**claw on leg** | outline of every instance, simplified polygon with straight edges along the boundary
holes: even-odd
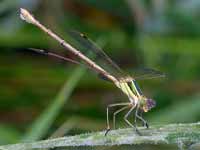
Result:
[[[135,127],[135,132],[140,136],[142,136],[141,132],[136,128],[138,127]]]
[[[105,134],[103,135],[107,136],[108,132],[112,129],[108,128],[107,127]]]
[[[145,122],[144,125],[148,130],[149,126],[147,122]]]

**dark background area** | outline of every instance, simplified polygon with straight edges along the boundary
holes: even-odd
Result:
[[[46,57],[32,52],[26,49],[31,47],[49,49],[68,57],[73,57],[58,44],[37,28],[31,25],[26,23],[19,18],[19,7],[27,8],[42,23],[60,35],[67,41],[69,36],[67,33],[68,30],[74,29],[84,33],[103,48],[105,52],[127,72],[134,75],[135,68],[153,68],[162,71],[167,75],[166,78],[162,78],[138,81],[144,94],[156,100],[157,104],[156,108],[144,115],[150,124],[182,123],[189,122],[197,122],[200,118],[200,76],[200,2],[197,0],[176,0],[172,1],[160,0],[153,0],[149,1],[145,0],[128,0],[124,1],[116,0],[62,0],[58,1],[40,0],[0,0],[0,59],[0,144],[8,144],[20,142],[23,139],[34,139],[27,135],[31,132],[38,131],[46,118],[48,127],[44,130],[40,131],[40,136],[33,140],[47,139],[61,127],[61,132],[56,136],[70,135],[106,129],[106,106],[112,103],[128,101],[127,97],[122,95],[120,91],[110,83],[100,79],[92,72],[83,70],[79,70],[82,75],[77,80],[74,91],[67,97],[61,97],[67,101],[57,109],[52,109],[52,113],[45,112],[48,108],[53,107],[57,100],[56,97],[65,83],[70,87],[70,78],[76,75],[75,70],[78,66],[52,58]],[[117,127],[127,127],[123,120],[123,113],[117,117]],[[151,146],[137,146],[138,149],[151,149]],[[160,149],[161,146],[153,146],[152,149]],[[43,119],[38,121],[38,117]],[[124,147],[128,149],[129,145]],[[47,118],[51,118],[49,122]]]

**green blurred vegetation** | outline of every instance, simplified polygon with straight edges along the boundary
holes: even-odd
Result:
[[[25,135],[29,135],[30,128],[36,123],[39,129],[42,121],[36,122],[42,115],[56,100],[56,96],[65,82],[70,84],[69,79],[74,76],[73,70],[78,66],[30,52],[27,48],[32,47],[50,49],[70,57],[71,55],[56,43],[35,27],[20,20],[19,15],[19,8],[24,7],[28,9],[34,14],[37,19],[63,37],[68,40],[67,30],[74,29],[87,34],[92,39],[101,45],[102,44],[105,52],[123,68],[134,75],[133,69],[140,67],[147,67],[154,68],[166,73],[167,77],[163,79],[142,80],[138,81],[143,91],[146,95],[155,99],[157,103],[157,107],[144,116],[150,123],[157,124],[173,122],[173,123],[184,122],[197,122],[200,118],[199,100],[200,82],[200,28],[199,13],[200,3],[196,0],[192,0],[191,3],[177,1],[163,1],[159,2],[155,0],[147,1],[139,1],[132,7],[130,1],[123,1],[115,0],[105,1],[85,0],[39,1],[29,0],[25,1],[19,0],[15,2],[3,0],[0,3],[0,50],[1,48],[0,60],[0,144],[15,143],[22,139]],[[48,130],[41,131],[40,139],[45,139],[49,137],[59,128],[66,124],[70,120],[71,127],[65,125],[70,129],[60,134],[76,134],[81,132],[85,132],[105,129],[106,113],[105,111],[107,104],[129,100],[120,93],[121,92],[108,82],[98,79],[93,72],[87,71],[82,77],[71,94],[61,98],[69,100],[62,106],[47,113],[43,118],[50,118]],[[119,116],[117,125],[121,127],[127,127]],[[139,20],[137,15],[140,11]],[[56,110],[56,118],[54,115]]]

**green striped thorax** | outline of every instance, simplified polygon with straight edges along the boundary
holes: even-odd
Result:
[[[144,96],[142,93],[142,92],[139,86],[135,80],[131,78],[126,78],[128,79],[122,79],[118,82],[116,83],[117,87],[121,89],[123,93],[127,95],[128,96],[130,101],[134,103],[135,105],[139,105],[140,109],[145,112],[147,112],[152,109],[152,108],[156,106],[156,102],[153,100]]]

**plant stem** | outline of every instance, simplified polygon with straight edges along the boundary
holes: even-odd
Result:
[[[182,149],[186,147],[189,148],[190,146],[195,144],[195,145],[200,143],[200,122],[196,123],[180,124],[171,124],[159,126],[153,126],[149,129],[146,129],[142,127],[140,129],[141,134],[142,132],[142,136],[137,135],[134,131],[134,130],[130,128],[124,129],[119,129],[111,131],[107,136],[104,136],[105,132],[105,131],[91,133],[65,137],[46,140],[30,143],[23,143],[10,145],[0,146],[0,149],[13,150],[22,150],[29,149],[48,148],[63,147],[74,146],[108,146],[128,144],[130,145],[139,144],[176,144]]]

